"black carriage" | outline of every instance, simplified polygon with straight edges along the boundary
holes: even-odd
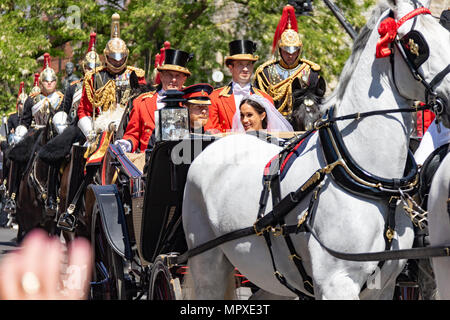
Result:
[[[148,299],[181,299],[181,280],[187,269],[184,265],[168,266],[166,257],[187,250],[181,219],[181,211],[184,187],[190,163],[197,155],[216,139],[214,136],[197,135],[183,140],[157,142],[149,156],[142,174],[116,146],[110,145],[108,151],[112,164],[117,170],[116,184],[100,185],[88,185],[87,198],[93,196],[95,200],[91,210],[92,214],[91,239],[95,252],[95,266],[92,293],[92,298],[131,299],[138,299],[146,295]]]

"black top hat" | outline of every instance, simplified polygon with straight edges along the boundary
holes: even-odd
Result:
[[[191,75],[190,71],[186,67],[187,63],[193,58],[193,54],[184,51],[172,49],[165,49],[165,59],[163,64],[156,69],[159,71],[169,70],[170,71],[176,71],[184,73],[190,76]]]
[[[240,60],[257,61],[259,57],[252,54],[256,51],[257,45],[253,41],[249,40],[234,40],[229,43],[229,47],[230,55],[225,58],[225,65],[231,60]]]

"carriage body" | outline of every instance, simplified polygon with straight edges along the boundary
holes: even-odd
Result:
[[[145,295],[150,299],[177,299],[180,294],[180,283],[185,270],[185,265],[167,266],[165,256],[182,253],[187,250],[181,219],[181,212],[184,188],[190,164],[208,145],[217,139],[215,136],[193,135],[189,138],[181,140],[157,142],[152,152],[147,155],[147,160],[143,172],[133,165],[119,149],[111,144],[108,149],[108,156],[104,160],[104,165],[114,168],[112,183],[104,185],[92,184],[88,186],[87,199],[93,196],[95,200],[91,206],[87,202],[86,210],[90,220],[90,237],[95,249],[96,268],[93,284],[93,297],[102,299],[106,297],[130,299],[134,297],[140,298]],[[125,284],[121,288],[118,279],[123,279]],[[131,270],[131,274],[126,274],[125,270]]]

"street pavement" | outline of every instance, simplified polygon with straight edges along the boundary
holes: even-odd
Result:
[[[18,231],[11,228],[6,228],[0,227],[0,261],[4,255],[5,254],[14,250],[17,248],[17,243],[16,245],[15,239]]]

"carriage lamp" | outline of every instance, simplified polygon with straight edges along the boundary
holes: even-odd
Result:
[[[189,112],[188,108],[180,106],[187,100],[183,98],[184,93],[176,90],[168,90],[165,94],[165,98],[161,101],[167,104],[165,107],[156,111],[155,112],[155,137],[156,141],[167,141],[180,140],[189,137],[190,129]]]

